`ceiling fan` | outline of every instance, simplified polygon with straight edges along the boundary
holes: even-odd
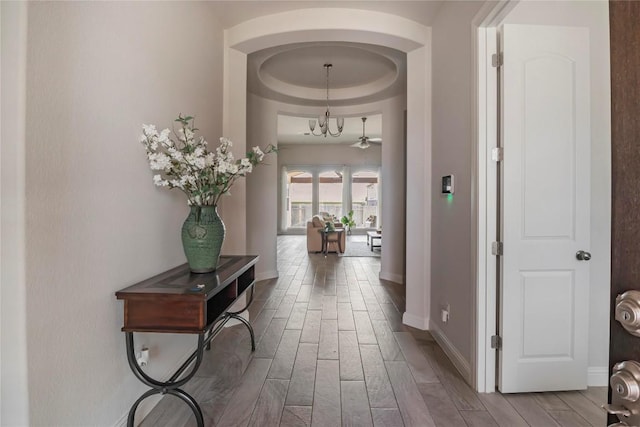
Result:
[[[365,123],[367,119],[366,117],[362,117],[363,128],[363,132],[362,136],[358,138],[360,140],[350,146],[362,149],[365,149],[370,147],[370,143],[381,143],[383,139],[379,138],[370,138],[366,136],[365,135]]]

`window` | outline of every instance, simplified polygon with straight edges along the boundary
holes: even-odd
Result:
[[[338,218],[342,217],[342,192],[343,186],[341,173],[333,171],[319,173],[319,212],[326,212]]]
[[[374,171],[360,171],[352,174],[351,192],[352,198],[352,208],[354,212],[354,219],[356,223],[356,227],[371,228],[376,228],[378,225],[379,211],[379,194],[378,173]]]
[[[339,220],[352,209],[354,213],[354,219],[356,223],[356,233],[370,229],[374,229],[380,226],[380,183],[379,170],[377,166],[373,166],[374,170],[366,170],[356,169],[353,173],[350,166],[312,166],[292,165],[283,167],[282,180],[281,216],[282,232],[289,230],[294,234],[299,233],[311,219],[313,215],[320,213],[327,213],[334,216]]]
[[[312,208],[312,193],[313,177],[310,172],[298,171],[292,171],[287,173],[286,200],[286,207],[287,211],[286,220],[286,227],[306,227],[306,222],[311,219],[313,215]]]

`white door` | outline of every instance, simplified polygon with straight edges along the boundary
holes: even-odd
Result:
[[[590,179],[589,38],[588,29],[544,26],[504,25],[501,31],[503,66],[501,70],[501,124],[504,159],[502,163],[502,235],[503,247],[499,323],[502,348],[499,354],[499,388],[502,393],[584,389],[587,383],[589,275],[589,262],[577,260],[576,253],[581,250],[589,252],[590,202]]]

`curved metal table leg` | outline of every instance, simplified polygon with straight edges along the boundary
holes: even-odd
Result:
[[[237,320],[241,322],[246,326],[249,331],[251,339],[252,351],[255,351],[255,338],[253,329],[250,323],[244,318],[234,313],[228,313],[228,316]]]
[[[193,397],[188,394],[180,389],[176,389],[166,392],[179,398],[185,402],[189,406],[193,412],[195,416],[198,427],[204,427],[204,421],[203,414],[199,406]]]
[[[167,390],[166,393],[177,397],[187,404],[195,415],[197,426],[204,427],[204,417],[201,409],[193,397],[180,389],[175,389],[171,390]],[[127,427],[134,427],[135,413],[140,403],[146,398],[155,394],[163,394],[163,391],[159,389],[151,389],[144,393],[134,404],[130,410],[127,420]]]
[[[249,300],[245,306],[245,307],[240,310],[233,312],[226,312],[225,316],[229,318],[233,318],[243,323],[248,329],[250,333],[251,339],[252,351],[255,351],[255,338],[253,329],[251,325],[247,320],[240,316],[240,314],[247,310],[253,301],[255,290],[253,283],[251,286],[251,293],[249,297]]]
[[[135,413],[140,403],[146,398],[155,394],[171,394],[183,400],[191,409],[195,415],[198,427],[204,427],[204,423],[202,411],[194,398],[179,388],[186,383],[194,376],[202,361],[205,344],[204,334],[199,334],[198,339],[198,345],[196,350],[187,360],[171,377],[167,382],[160,382],[148,376],[139,366],[135,357],[134,344],[134,336],[133,332],[126,332],[126,342],[127,358],[131,369],[137,378],[142,382],[152,388],[139,397],[130,409],[127,421],[127,427],[134,427]],[[184,372],[191,364],[195,359],[195,362],[191,370],[185,376],[178,380]],[[205,341],[209,342],[212,337],[210,337]]]
[[[139,398],[136,401],[131,408],[128,415],[127,422],[127,427],[134,427],[135,413],[139,405],[143,400],[152,395],[162,393],[162,390],[156,389],[151,389],[146,392]]]
[[[127,427],[133,427],[136,411],[141,402],[148,397],[157,394],[170,394],[176,396],[187,404],[194,413],[198,427],[204,427],[204,419],[201,409],[194,398],[180,388],[193,377],[201,364],[205,347],[209,350],[211,341],[229,318],[233,318],[243,323],[249,331],[251,339],[251,349],[255,352],[255,336],[251,324],[244,318],[240,316],[252,303],[255,291],[252,284],[249,300],[244,308],[235,312],[226,312],[220,320],[214,323],[208,331],[208,335],[205,339],[206,332],[199,334],[197,349],[177,371],[165,382],[158,381],[148,376],[138,364],[135,355],[134,332],[126,332],[126,342],[127,358],[130,368],[138,379],[151,388],[136,400],[130,410],[127,420]],[[180,377],[195,360],[195,362],[190,372],[181,378]]]

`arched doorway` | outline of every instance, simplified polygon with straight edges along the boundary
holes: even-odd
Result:
[[[428,329],[430,282],[430,258],[431,167],[430,163],[431,141],[431,100],[430,29],[413,21],[390,14],[360,10],[341,10],[337,16],[333,9],[314,8],[265,16],[244,22],[226,31],[223,133],[233,139],[240,150],[245,149],[247,138],[247,93],[246,82],[248,54],[271,47],[304,41],[341,41],[364,42],[385,46],[405,52],[407,56],[407,71],[406,172],[401,179],[383,180],[383,186],[389,186],[389,194],[396,195],[396,201],[382,205],[382,215],[400,204],[405,207],[405,194],[392,190],[405,182],[421,183],[406,194],[406,216],[403,221],[392,223],[385,245],[389,251],[399,254],[406,253],[405,259],[394,263],[392,259],[383,259],[380,278],[406,283],[407,304],[403,319],[406,324],[422,329]],[[276,260],[274,251],[277,222],[277,209],[260,209],[266,196],[262,193],[249,197],[245,189],[239,188],[234,196],[226,200],[222,210],[223,218],[226,211],[233,212],[234,219],[228,224],[229,234],[234,239],[227,244],[230,250],[243,253],[248,248],[266,254],[261,260],[264,264],[257,273],[258,278],[267,278],[266,273],[275,271]],[[404,111],[391,108],[383,117],[390,122],[383,125],[383,140],[391,140],[404,133]],[[383,164],[405,164],[404,154],[383,146]],[[262,181],[263,188],[272,181],[272,201],[277,200],[277,169],[266,180],[261,179],[266,173],[251,178]],[[262,235],[262,239],[247,239],[258,233]],[[269,124],[261,128],[273,131],[273,126]],[[287,30],[282,29],[281,22],[287,22]]]

